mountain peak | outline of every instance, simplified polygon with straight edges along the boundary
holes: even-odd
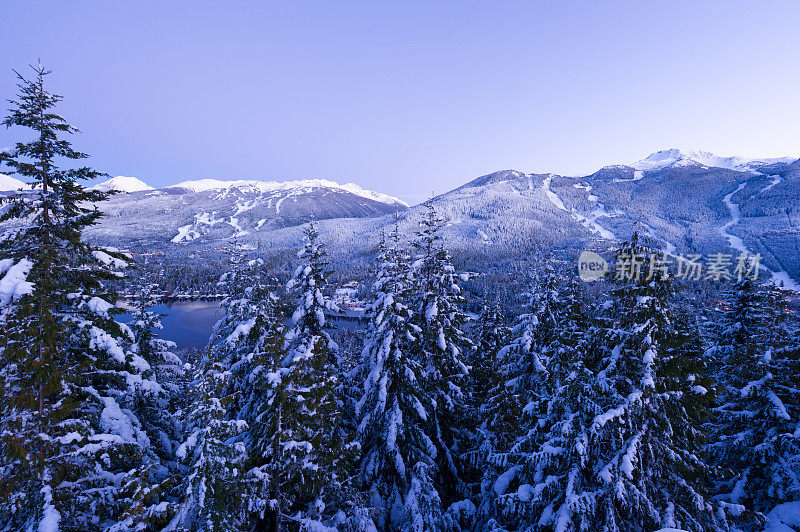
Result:
[[[686,151],[675,148],[653,152],[645,158],[631,165],[635,170],[644,171],[659,170],[666,167],[697,166],[714,167],[740,171],[752,172],[763,166],[776,163],[788,163],[794,161],[795,157],[768,158],[750,159],[738,156],[719,156],[709,152],[700,150]]]
[[[114,190],[122,192],[132,192],[154,190],[154,188],[135,177],[117,176],[91,187],[91,189],[106,192]]]

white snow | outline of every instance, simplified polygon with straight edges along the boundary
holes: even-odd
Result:
[[[174,243],[188,242],[197,238],[201,236],[197,231],[193,230],[194,224],[189,224],[178,228],[179,233],[170,240]]]
[[[108,318],[108,311],[115,306],[99,297],[94,296],[87,303],[87,307],[89,311],[104,318]]]
[[[626,452],[622,457],[620,465],[620,468],[625,475],[631,480],[633,480],[633,472],[635,468],[634,463],[635,457],[637,453],[641,434],[637,434],[631,441]]]
[[[764,158],[752,159],[736,156],[723,157],[704,151],[683,151],[675,148],[652,153],[645,158],[630,165],[636,170],[643,171],[659,170],[671,166],[685,166],[696,165],[729,169],[733,170],[755,172],[760,165],[778,163],[787,163],[795,161],[797,157]]]
[[[114,190],[121,192],[130,193],[140,191],[146,191],[155,190],[153,187],[134,177],[121,176],[117,176],[98,184],[90,188],[92,190],[97,190],[107,192]]]
[[[82,440],[83,436],[79,433],[73,431],[62,436],[56,439],[63,445],[68,445],[74,442],[78,442]]]
[[[543,180],[542,189],[545,193],[550,201],[559,209],[564,211],[568,211],[568,210],[559,196],[554,192],[550,188],[550,186],[553,176],[549,176]]]
[[[573,187],[585,190],[588,194],[587,199],[590,203],[595,203],[595,206],[588,216],[583,215],[573,207],[570,212],[571,216],[585,227],[605,239],[612,240],[617,240],[617,236],[611,231],[600,225],[597,220],[604,217],[615,217],[618,213],[611,213],[607,212],[603,203],[599,202],[599,197],[593,194],[589,194],[593,187],[576,183]],[[557,207],[560,206],[567,210],[562,201],[555,193],[551,191],[548,183],[545,191]],[[556,197],[557,202],[554,201],[550,194]]]
[[[718,232],[729,241],[731,247],[744,254],[749,254],[749,253],[741,238],[735,235],[728,233],[728,229],[739,222],[740,218],[740,210],[738,204],[732,202],[732,196],[739,192],[745,187],[745,183],[741,183],[734,192],[728,194],[724,197],[723,201],[729,211],[731,216],[731,220],[718,228]]]
[[[248,235],[250,232],[245,230],[240,226],[238,217],[231,216],[229,221],[226,223],[236,230],[236,233],[231,238],[235,238]]]
[[[654,232],[653,228],[648,224],[640,220],[636,221],[643,226],[646,232],[645,234],[654,240],[659,240],[664,242],[664,250],[667,255],[676,255],[677,247],[671,242],[663,238],[658,237]]]
[[[0,280],[0,308],[4,307],[23,296],[32,293],[33,289],[33,284],[27,281],[27,276],[34,263],[27,259],[23,259],[11,266],[11,259],[4,259],[0,265],[0,272],[4,271],[5,275]]]
[[[339,186],[344,190],[353,194],[382,203],[390,204],[399,204],[404,206],[408,206],[407,203],[397,198],[381,193],[365,189],[353,183],[348,183]]]
[[[776,286],[800,292],[800,284],[788,275],[787,271],[777,271],[772,273],[770,282]]]
[[[117,269],[123,269],[127,267],[128,263],[124,260],[114,257],[102,250],[94,250],[92,253],[95,258],[96,258],[105,265]]]
[[[45,485],[41,490],[43,497],[44,506],[43,509],[43,515],[38,525],[38,532],[59,532],[59,525],[61,518],[60,514],[53,504],[52,489],[50,485]]]
[[[800,527],[800,501],[795,501],[778,505],[771,511],[767,515],[767,526],[764,532],[790,532],[797,529],[789,527]]]
[[[202,213],[195,216],[195,225],[207,225],[212,226],[225,220],[222,218],[215,218],[216,211],[209,213]]]
[[[589,216],[585,216],[573,209],[571,213],[574,218],[580,222],[583,226],[588,228],[593,232],[599,234],[602,238],[610,240],[617,240],[616,235],[611,231],[601,226],[597,221],[599,218],[606,217],[613,217],[615,214],[608,213],[602,203],[597,202],[597,197],[595,196],[590,196],[588,200],[596,202],[597,206],[590,212]]]
[[[193,449],[197,444],[197,439],[199,435],[200,431],[195,431],[188,437],[186,441],[179,446],[175,453],[178,458],[183,460],[187,458],[187,453],[188,449]]]
[[[493,489],[497,495],[503,495],[507,491],[509,484],[513,481],[517,474],[522,468],[522,467],[518,465],[511,468],[499,476],[493,485]]]
[[[226,338],[226,343],[233,348],[242,336],[248,336],[252,328],[255,324],[256,319],[255,317],[243,323],[239,323],[231,334]]]
[[[15,191],[21,189],[27,189],[31,188],[28,185],[21,181],[5,174],[0,174],[0,191]]]
[[[629,179],[615,179],[612,181],[616,183],[623,182],[633,182],[641,180],[644,176],[644,174],[642,170],[636,170],[635,169],[633,178]]]
[[[110,434],[118,435],[126,442],[136,442],[135,432],[130,419],[121,409],[119,405],[115,399],[110,397],[100,397],[105,405],[100,416],[100,426],[102,430]]]
[[[116,360],[121,363],[125,363],[125,355],[117,340],[105,331],[92,325],[89,330],[90,336],[90,341],[89,348],[101,351],[105,351],[109,354]]]
[[[782,178],[781,177],[776,175],[777,176],[768,176],[772,178],[772,180],[769,184],[760,190],[759,193],[763,193],[771,189],[781,182]]]

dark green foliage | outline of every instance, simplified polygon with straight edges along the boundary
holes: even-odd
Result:
[[[5,198],[8,204],[0,219],[10,227],[0,242],[0,259],[5,280],[17,281],[12,298],[2,302],[2,324],[0,377],[4,388],[1,415],[3,500],[0,504],[0,519],[13,529],[58,524],[62,530],[96,530],[114,522],[124,511],[116,486],[127,485],[129,473],[140,465],[149,442],[136,415],[122,407],[139,392],[137,387],[146,381],[157,386],[144,372],[147,363],[135,353],[125,352],[124,345],[133,339],[115,322],[114,293],[106,288],[105,282],[118,277],[127,260],[116,251],[97,249],[81,241],[82,230],[96,221],[100,213],[90,205],[107,195],[85,189],[77,182],[102,175],[88,167],[61,168],[61,162],[84,159],[86,155],[74,150],[64,136],[77,132],[52,110],[61,98],[43,89],[47,70],[37,65],[32,82],[19,76],[19,95],[3,125],[30,129],[35,135],[32,141],[16,143],[11,153],[2,153],[2,163],[29,182],[32,187]]]

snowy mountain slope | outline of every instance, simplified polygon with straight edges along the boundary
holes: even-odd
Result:
[[[800,162],[766,162],[758,171],[744,171],[698,164],[677,164],[641,171],[625,166],[608,167],[584,178],[564,178],[554,181],[553,189],[569,209],[584,209],[594,201],[616,215],[596,220],[606,229],[624,238],[636,229],[660,242],[665,250],[683,253],[729,253],[735,256],[744,250],[762,255],[768,275],[789,285],[789,278],[800,280]],[[643,172],[636,179],[635,172]],[[584,192],[588,186],[592,192]]]
[[[21,181],[10,176],[4,174],[0,174],[0,191],[13,191],[28,188],[28,185]]]
[[[656,240],[670,253],[729,253],[735,258],[742,249],[762,255],[766,273],[787,286],[800,280],[800,161],[751,160],[678,155],[666,151],[647,156],[650,166],[613,165],[586,176],[572,177],[505,170],[482,176],[431,200],[447,223],[444,233],[450,247],[499,256],[514,256],[536,249],[572,254],[586,246],[608,250],[635,230]],[[204,181],[185,183],[180,187],[115,196],[101,207],[110,215],[89,234],[108,243],[120,238],[127,242],[164,245],[173,249],[192,249],[237,240],[270,249],[290,249],[300,242],[301,225],[313,216],[320,221],[320,234],[332,243],[331,252],[346,256],[374,251],[382,230],[389,231],[398,210],[401,230],[410,240],[426,206],[398,207],[349,192],[342,187],[315,186],[323,182],[313,181],[291,186],[259,182],[224,183]]]
[[[233,239],[256,238],[271,230],[303,224],[313,217],[319,220],[331,218],[358,218],[378,216],[407,208],[399,200],[352,185],[339,185],[330,181],[314,180],[279,183],[273,182],[200,180],[186,182],[159,190],[147,190],[114,196],[99,206],[107,215],[100,224],[89,231],[89,235],[109,240],[120,237],[129,242],[186,244],[191,242],[204,245]]]
[[[117,176],[91,187],[92,189],[107,192],[113,190],[129,193],[143,191],[154,190],[154,188],[135,177]]]
[[[726,253],[735,256],[744,251],[761,254],[766,269],[761,273],[788,287],[796,287],[800,277],[800,161],[792,158],[751,160],[733,157],[717,157],[706,152],[683,152],[668,150],[646,157],[651,166],[614,165],[587,176],[529,175],[509,169],[480,177],[451,192],[435,198],[433,203],[464,227],[457,236],[460,243],[473,232],[473,247],[499,242],[513,246],[516,238],[549,242],[553,249],[569,249],[627,237],[635,230],[654,239],[669,253]],[[534,234],[521,237],[520,226],[526,226]]]

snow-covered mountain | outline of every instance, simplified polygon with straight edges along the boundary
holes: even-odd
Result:
[[[670,253],[728,253],[734,258],[741,252],[761,253],[767,274],[788,287],[800,284],[800,160],[718,157],[707,153],[666,150],[652,154],[638,163],[607,166],[588,176],[571,177],[506,170],[482,176],[430,201],[448,221],[444,234],[451,247],[507,256],[545,249],[570,255],[586,246],[607,249],[636,230],[656,240]],[[165,245],[171,249],[192,249],[235,240],[274,249],[293,248],[300,242],[301,225],[313,216],[320,221],[320,231],[333,253],[356,254],[372,253],[382,231],[394,225],[394,213],[399,211],[401,231],[410,238],[426,207],[408,207],[382,195],[325,181],[312,180],[287,183],[201,180],[182,183],[169,188],[114,196],[101,207],[109,215],[89,234],[108,243],[119,242]]]
[[[271,230],[297,226],[312,219],[351,218],[373,217],[406,209],[407,205],[398,199],[376,192],[366,190],[352,183],[342,185],[328,180],[309,180],[282,182],[241,180],[231,181],[208,179],[182,182],[162,189],[155,190],[141,182],[121,181],[115,179],[103,184],[114,188],[125,187],[132,193],[113,196],[99,206],[108,215],[99,226],[90,230],[91,234],[111,240],[120,236],[126,242],[186,244],[192,242],[203,245],[233,239],[264,239]]]
[[[92,189],[106,192],[114,190],[116,191],[129,193],[143,191],[154,190],[154,188],[135,177],[117,176],[91,187]]]
[[[21,181],[10,176],[4,174],[0,174],[0,192],[9,191],[16,191],[16,190],[28,188],[28,185]]]
[[[397,198],[384,194],[364,189],[355,183],[348,183],[341,185],[333,181],[318,179],[302,180],[282,182],[249,180],[227,180],[204,179],[192,181],[185,181],[166,188],[183,189],[194,192],[204,192],[214,190],[229,190],[233,188],[244,190],[249,190],[260,193],[271,193],[281,191],[310,191],[314,189],[328,189],[345,191],[371,200],[392,205],[409,206],[404,202]]]
[[[704,151],[683,151],[673,148],[652,153],[645,158],[630,165],[634,169],[640,171],[651,171],[673,166],[683,166],[692,165],[722,168],[741,171],[757,171],[761,168],[768,165],[793,162],[797,158],[793,157],[750,159],[737,156],[718,156],[712,153]]]
[[[669,253],[729,254],[734,262],[740,253],[760,254],[766,269],[762,272],[779,284],[800,290],[800,161],[792,158],[747,160],[743,158],[719,157],[703,152],[684,153],[676,150],[667,150],[649,155],[643,164],[607,166],[588,176],[569,177],[552,174],[530,174],[509,170],[483,176],[433,200],[450,221],[451,239],[508,247],[534,238],[541,247],[564,250],[626,238],[636,230],[656,240]]]

